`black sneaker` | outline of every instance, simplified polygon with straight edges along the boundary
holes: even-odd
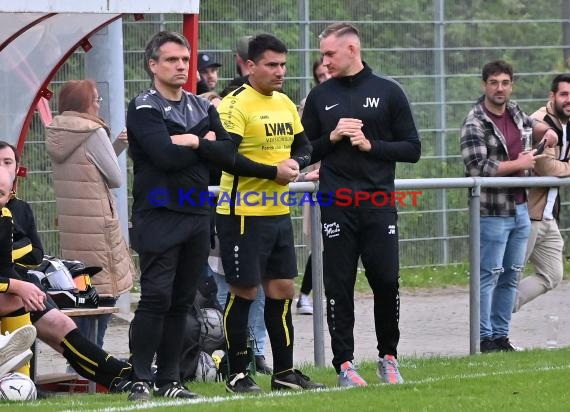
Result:
[[[156,396],[171,398],[176,398],[193,399],[198,397],[198,395],[190,391],[179,382],[171,382],[171,383],[164,385],[157,389],[156,383],[153,387],[153,395]]]
[[[230,375],[229,379],[226,382],[226,391],[233,393],[260,393],[263,391],[261,389],[250,376],[246,373],[239,373],[237,374]]]
[[[296,369],[295,369],[273,375],[271,379],[271,390],[300,390],[323,389],[327,387],[323,384],[312,382],[309,377],[305,375]]]
[[[522,349],[521,348],[516,346],[511,342],[510,341],[508,337],[500,337],[494,339],[494,342],[496,346],[498,351],[510,352],[511,351],[522,351]]]
[[[132,379],[132,365],[129,363],[118,359],[114,359],[119,362],[120,362],[118,371],[116,376],[111,382],[108,389],[110,393],[114,393],[129,392],[134,382]]]
[[[112,393],[118,393],[129,392],[134,383],[128,376],[127,377],[119,378],[115,378],[109,388],[109,392]]]
[[[497,346],[497,345],[493,339],[482,339],[480,342],[480,349],[481,353],[484,353],[497,352],[500,350]]]
[[[264,356],[262,355],[256,355],[255,358],[256,368],[256,372],[258,372],[262,374],[271,375],[273,374],[273,370],[267,363]]]
[[[130,401],[146,401],[150,400],[150,387],[148,383],[143,381],[138,381],[133,383],[131,387],[130,392],[127,399]]]

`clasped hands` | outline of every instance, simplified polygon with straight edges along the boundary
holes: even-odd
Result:
[[[362,131],[363,122],[359,119],[353,118],[340,118],[336,127],[330,134],[330,138],[331,142],[335,143],[340,141],[344,138],[349,138],[351,145],[357,148],[361,151],[371,151],[371,144]]]
[[[300,174],[300,170],[298,162],[290,158],[284,160],[277,164],[277,174],[274,180],[280,185],[286,185],[296,180]]]

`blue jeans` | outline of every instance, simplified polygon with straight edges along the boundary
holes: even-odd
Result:
[[[508,336],[512,312],[515,301],[518,277],[524,266],[526,247],[530,231],[530,222],[526,203],[516,206],[516,215],[512,217],[503,217],[485,216],[480,218],[480,339],[494,339]]]
[[[108,323],[111,317],[111,313],[107,315],[76,317],[72,318],[82,335],[101,348],[103,348],[104,338]],[[114,307],[117,300],[113,298],[100,298],[99,302],[99,306],[105,306]],[[91,332],[92,323],[96,318],[98,322],[97,335],[97,342]]]
[[[254,350],[255,356],[264,355],[264,351],[266,336],[267,333],[264,321],[264,315],[265,297],[263,288],[259,285],[257,296],[250,306],[248,320],[248,326],[255,336],[256,344]],[[213,272],[208,266],[208,269],[214,278],[218,289],[217,297],[220,305],[225,308],[229,286],[225,279],[225,276],[218,274],[220,273]]]

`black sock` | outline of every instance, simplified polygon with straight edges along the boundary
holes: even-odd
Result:
[[[293,352],[294,334],[291,311],[291,299],[272,299],[266,296],[265,301],[264,319],[270,340],[272,349],[273,357],[274,374],[293,369]]]
[[[77,373],[86,378],[101,384],[109,389],[114,379],[124,376],[130,372],[131,366],[127,363],[113,357],[83,336],[77,328],[69,332],[60,343],[63,349],[63,355]]]
[[[229,372],[228,376],[237,373],[246,372],[249,361],[247,348],[248,330],[248,318],[250,305],[254,301],[245,299],[234,294],[228,293],[224,315],[224,330],[226,338],[226,344],[229,367]]]

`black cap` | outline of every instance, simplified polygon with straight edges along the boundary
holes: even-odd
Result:
[[[220,63],[216,62],[214,58],[210,54],[206,53],[198,53],[198,70],[201,71],[209,67],[219,67],[223,66]]]

